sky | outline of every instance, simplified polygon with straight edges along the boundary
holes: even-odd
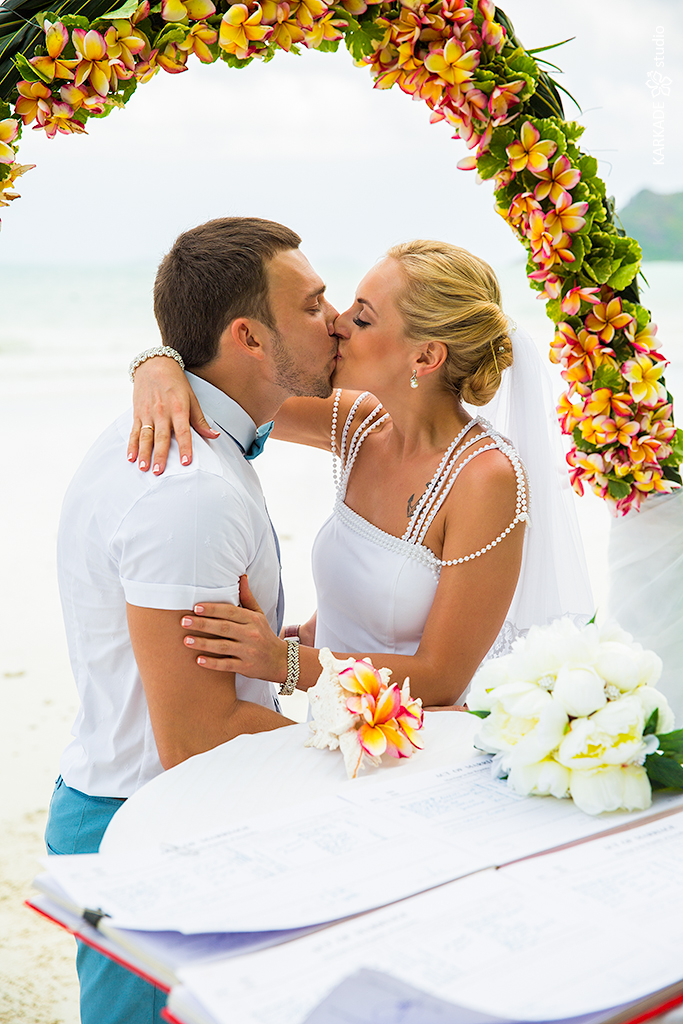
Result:
[[[304,250],[314,263],[352,273],[369,266],[392,242],[411,237],[437,237],[461,244],[499,266],[522,257],[521,248],[493,209],[492,186],[455,167],[467,151],[444,124],[430,125],[428,109],[397,90],[373,90],[368,69],[355,67],[345,48],[335,54],[304,51],[299,57],[281,52],[266,66],[257,61],[241,71],[220,63],[206,67],[191,57],[189,72],[176,76],[162,72],[136,92],[126,109],[88,123],[88,135],[46,138],[44,133],[25,129],[19,159],[38,165],[19,182],[22,197],[1,213],[0,274],[3,265],[49,264],[57,275],[79,265],[156,264],[180,231],[217,215],[248,214],[282,220],[303,235]],[[683,21],[678,0],[610,0],[507,0],[504,7],[527,49],[577,37],[546,56],[565,70],[558,80],[578,99],[582,114],[567,100],[566,112],[587,126],[581,146],[600,160],[600,173],[621,207],[642,188],[664,193],[683,190],[683,136],[675,128],[683,119]],[[653,98],[647,75],[655,70],[655,35],[663,40],[664,64],[658,71],[671,79],[669,96],[661,98],[666,128],[663,163],[652,163]]]

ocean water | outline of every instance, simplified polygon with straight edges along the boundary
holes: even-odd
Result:
[[[34,591],[26,582],[26,564],[54,600],[54,540],[62,495],[78,463],[99,433],[131,400],[126,368],[134,353],[159,342],[150,302],[155,268],[147,264],[107,268],[61,265],[58,276],[42,266],[1,269],[0,278],[0,417],[7,496],[0,507],[3,536],[18,541],[2,545],[3,603],[20,593],[27,599]],[[270,442],[258,464],[272,517],[282,540],[284,578],[288,600],[288,619],[307,618],[315,604],[308,562],[312,538],[332,506],[329,458],[322,452]],[[643,286],[643,301],[652,311],[664,352],[671,362],[667,375],[668,386],[683,408],[683,317],[679,298],[683,290],[683,263],[660,262],[643,266],[650,287]],[[543,352],[552,338],[552,326],[527,283],[522,262],[498,268],[506,311],[531,332]],[[610,518],[600,500],[591,495],[576,501],[598,601],[604,601],[606,541]],[[327,281],[330,299],[342,309],[350,302],[365,267],[335,263],[318,268]],[[558,394],[562,384],[555,368]]]

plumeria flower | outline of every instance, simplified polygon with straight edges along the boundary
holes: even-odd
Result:
[[[571,399],[569,392],[564,392],[560,398],[557,407],[557,412],[563,433],[571,435],[581,419],[580,410],[577,406]]]
[[[466,51],[463,45],[455,38],[451,37],[442,49],[437,49],[431,52],[424,61],[426,67],[446,83],[453,85],[460,84],[471,79],[474,70],[478,66],[480,57],[479,52],[475,50]]]
[[[123,68],[125,73],[125,65],[116,59],[109,59],[107,52],[107,43],[104,36],[99,32],[93,29],[87,31],[76,27],[72,32],[72,40],[79,60],[75,72],[75,84],[79,86],[88,80],[97,93],[104,97],[108,94],[112,78],[116,66]]]
[[[601,300],[595,296],[599,292],[599,288],[595,287],[585,287],[577,286],[570,289],[562,300],[561,305],[561,310],[569,315],[577,315],[580,311],[582,301],[597,305]]]
[[[654,363],[648,356],[637,356],[636,358],[626,361],[622,367],[622,374],[629,383],[629,389],[631,396],[636,403],[647,405],[654,405],[661,400],[666,401],[667,395],[665,387],[661,384],[660,380],[665,364],[661,362]]]
[[[20,115],[25,126],[38,119],[39,114],[49,116],[50,112],[51,92],[49,88],[41,82],[18,81],[17,86],[19,97],[15,106],[16,113]]]
[[[587,316],[585,322],[587,328],[595,332],[602,341],[607,342],[611,341],[616,331],[625,327],[634,319],[629,314],[622,311],[622,300],[618,298],[613,298],[607,302],[598,303]]]
[[[35,168],[35,164],[21,165],[13,162],[9,167],[9,172],[7,176],[0,181],[0,206],[8,206],[10,202],[19,197],[19,193],[14,188],[14,182],[25,173],[30,170]]]
[[[551,229],[548,224],[547,218],[539,211],[534,211],[530,214],[527,236],[531,245],[533,261],[539,263],[545,270],[564,262],[575,262],[576,258],[570,249],[571,240],[567,232],[557,233],[555,226]]]
[[[335,41],[343,38],[343,32],[339,30],[346,25],[346,22],[334,18],[334,12],[330,10],[327,14],[317,20],[311,28],[304,31],[304,37],[305,45],[311,48],[318,48],[323,41]]]
[[[32,57],[29,62],[33,66],[40,76],[49,82],[53,81],[55,77],[70,80],[74,77],[73,70],[79,62],[74,59],[61,59],[61,55],[69,40],[68,31],[60,20],[54,23],[44,20],[43,25],[47,55]]]
[[[500,86],[495,86],[488,100],[488,111],[496,126],[507,123],[511,118],[510,110],[521,102],[518,94],[524,89],[525,81],[520,80],[506,83]]]
[[[168,43],[163,50],[156,54],[156,63],[168,73],[173,74],[178,74],[187,70],[187,64],[188,54],[185,50],[181,49],[179,44],[173,43]]]
[[[187,54],[194,53],[202,63],[211,63],[215,60],[208,46],[215,44],[218,38],[218,32],[210,27],[206,22],[196,22],[190,29],[185,39],[177,44],[179,50]]]
[[[580,180],[581,174],[579,170],[573,167],[569,159],[565,154],[556,158],[552,166],[536,171],[529,169],[541,180],[534,190],[534,195],[540,200],[549,197],[554,204],[561,198],[563,193],[570,190],[576,186]]]
[[[68,83],[60,88],[60,96],[62,100],[70,105],[74,112],[82,108],[93,114],[100,114],[104,112],[105,108],[105,100],[98,94],[89,90],[85,85],[81,86],[77,86],[72,83]]]
[[[16,157],[15,151],[10,144],[17,138],[19,130],[19,122],[12,118],[7,118],[0,121],[0,163],[7,164],[12,164]]]
[[[507,212],[502,214],[510,224],[525,233],[528,228],[530,215],[534,212],[542,213],[540,205],[530,192],[524,192],[516,195],[510,205]]]
[[[629,450],[633,463],[637,464],[644,463],[656,463],[659,450],[662,447],[659,441],[647,435],[637,435],[632,437],[631,441],[629,445]]]
[[[129,21],[116,19],[105,33],[105,40],[107,44],[107,57],[119,60],[130,73],[127,77],[132,77],[136,64],[135,57],[149,47],[149,42],[143,34],[135,30]],[[118,77],[125,77],[119,68]]]
[[[61,101],[52,101],[50,115],[43,115],[39,117],[38,124],[34,126],[34,130],[44,129],[48,138],[54,138],[57,132],[64,134],[77,134],[86,132],[84,125],[79,121],[73,118],[73,109],[68,103]]]
[[[247,5],[237,3],[231,6],[223,16],[220,27],[219,44],[221,48],[227,52],[235,54],[239,59],[245,59],[254,48],[252,44],[264,42],[272,33],[272,27],[262,24],[262,18],[260,6],[256,3],[254,11],[250,14]]]
[[[530,121],[525,121],[521,128],[520,139],[513,142],[506,147],[511,169],[517,172],[527,168],[534,174],[547,169],[549,160],[557,150],[557,144],[551,140],[542,140],[539,132]]]
[[[216,8],[211,0],[161,0],[161,18],[167,22],[181,22],[187,19],[201,21],[216,13]]]
[[[564,191],[556,204],[554,209],[548,212],[545,219],[546,225],[554,236],[559,237],[563,232],[574,233],[581,230],[586,224],[584,215],[588,209],[588,202],[572,203],[570,194]]]
[[[347,704],[349,710],[361,715],[364,720],[358,731],[358,738],[361,746],[369,755],[377,757],[385,753],[395,757],[406,757],[412,754],[413,746],[407,736],[397,729],[395,720],[401,709],[399,690],[397,684],[393,684],[375,697],[369,693],[350,698]]]
[[[301,0],[301,3],[292,3],[292,12],[301,28],[306,29],[312,29],[316,20],[326,15],[328,11],[328,6],[321,0]]]
[[[651,357],[662,358],[657,351],[658,347],[658,340],[656,336],[658,328],[656,324],[650,322],[643,328],[637,331],[637,322],[634,318],[631,323],[624,328],[624,332],[627,336],[634,349],[640,354],[646,355]]]

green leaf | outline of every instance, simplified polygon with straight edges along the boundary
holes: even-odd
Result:
[[[39,73],[36,69],[23,54],[18,53],[13,62],[23,79],[30,82],[40,82],[44,84],[50,84],[49,79]]]
[[[225,51],[221,51],[221,59],[230,67],[241,68],[245,67],[252,62],[253,58],[251,57],[244,59],[237,58],[234,54],[228,53]]]
[[[664,788],[683,789],[683,767],[673,758],[655,753],[646,756],[645,766],[649,779],[658,783]]]
[[[612,366],[607,363],[603,363],[598,368],[595,373],[593,378],[592,389],[609,388],[611,392],[617,394],[623,392],[625,385],[625,381],[619,372]]]
[[[598,165],[597,161],[594,157],[583,153],[577,162],[578,169],[580,170],[583,182],[588,178],[592,178],[597,175]]]
[[[657,730],[657,726],[659,714],[658,708],[655,708],[648,719],[643,731],[643,735],[655,734]]]
[[[672,447],[672,452],[673,456],[676,460],[676,464],[683,462],[683,431],[681,428],[677,428],[676,435]]]
[[[628,496],[631,490],[631,485],[624,480],[610,479],[608,481],[608,490],[611,497],[618,499]]]
[[[506,147],[516,138],[515,130],[509,126],[501,126],[493,130],[489,146],[489,152],[499,160],[501,168],[509,163]]]
[[[583,436],[578,425],[574,430],[572,435],[575,446],[581,451],[592,453],[598,450],[596,446],[587,441]]]
[[[106,20],[128,19],[136,12],[139,0],[125,0],[122,6],[119,7],[114,10],[100,16],[100,19]]]
[[[610,275],[607,284],[617,292],[630,285],[638,272],[642,255],[641,249],[635,239],[617,237],[614,241],[614,260],[618,261],[617,266]]]
[[[484,719],[490,715],[490,711],[472,710],[468,708],[468,712],[482,719]]]
[[[491,178],[501,167],[501,163],[499,159],[489,152],[481,155],[477,161],[477,171],[480,177],[486,180]]]
[[[560,42],[554,44],[550,44],[546,46],[532,49],[528,49],[526,52],[529,54],[535,55],[537,53],[544,52],[564,45],[568,42],[572,41],[577,37],[573,36],[575,37],[570,37]]]
[[[683,729],[679,729],[665,734],[658,734],[659,745],[659,749],[663,754],[674,757],[677,760],[683,760]]]
[[[88,30],[90,27],[90,21],[86,17],[77,15],[65,14],[60,19],[67,29],[78,28],[82,28]]]
[[[564,314],[561,308],[561,299],[551,299],[547,301],[545,311],[547,316],[555,323],[557,323],[564,318]]]
[[[539,69],[530,52],[518,47],[506,60],[507,68],[516,75],[524,75],[529,77],[532,81],[537,82],[540,73]]]
[[[603,231],[598,232],[594,231],[590,238],[591,247],[590,252],[586,254],[585,264],[594,280],[601,284],[605,283],[612,272],[614,248],[614,242],[611,236]]]
[[[348,17],[349,25],[344,31],[345,44],[354,59],[358,60],[373,53],[375,48],[374,43],[382,39],[385,33],[385,28],[372,22],[360,22],[353,18]]]
[[[190,30],[189,25],[184,25],[175,23],[171,23],[163,27],[152,44],[154,49],[159,49],[169,43],[174,43],[183,42],[186,38]]]

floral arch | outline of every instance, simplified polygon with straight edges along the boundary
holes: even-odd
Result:
[[[588,484],[619,515],[639,506],[648,495],[670,491],[681,484],[679,465],[683,460],[683,432],[674,427],[671,397],[662,378],[665,366],[649,311],[641,304],[637,282],[642,251],[623,231],[597,171],[597,161],[577,146],[583,127],[565,118],[558,86],[538,64],[547,63],[519,43],[507,15],[490,0],[337,0],[250,0],[246,3],[210,0],[128,0],[114,9],[102,0],[59,0],[53,10],[39,10],[40,0],[9,0],[0,11],[0,207],[19,197],[14,184],[31,167],[18,163],[17,150],[23,125],[49,135],[82,133],[89,118],[106,116],[161,70],[173,74],[186,72],[191,55],[206,64],[220,60],[237,69],[256,59],[269,60],[278,49],[295,52],[301,47],[335,51],[343,40],[358,66],[369,66],[376,88],[398,87],[428,105],[432,122],[445,120],[472,151],[457,166],[494,182],[496,208],[528,252],[527,275],[557,327],[549,358],[559,365],[567,386],[557,406],[561,427],[573,440],[567,457],[573,485],[580,494]]]

